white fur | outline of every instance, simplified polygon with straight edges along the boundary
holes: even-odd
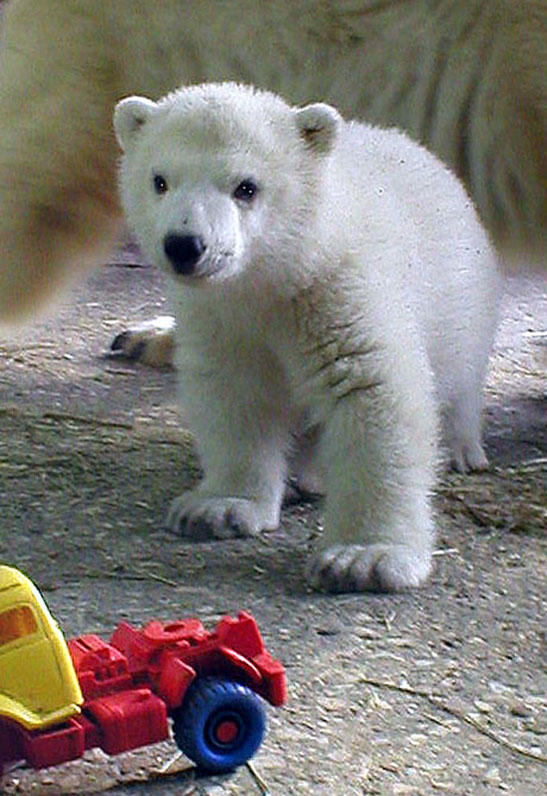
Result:
[[[277,96],[231,83],[205,85],[180,90],[156,104],[134,97],[117,104],[115,127],[122,149],[121,192],[127,218],[149,258],[169,274],[176,317],[181,400],[188,424],[195,433],[206,476],[200,486],[175,500],[168,519],[172,527],[193,538],[246,535],[277,526],[293,435],[320,430],[313,470],[307,456],[307,478],[323,477],[327,494],[325,530],[320,548],[311,558],[307,574],[312,585],[331,590],[399,589],[420,584],[430,571],[433,524],[430,496],[435,483],[438,413],[444,414],[446,437],[454,463],[462,469],[486,465],[480,439],[481,390],[493,332],[498,279],[494,255],[472,205],[456,178],[432,156],[401,133],[343,121],[334,109],[321,104],[302,109],[291,108]],[[164,237],[171,233],[199,236],[207,246],[191,274],[176,276],[164,251]],[[252,178],[260,190],[250,203],[233,198],[236,185]],[[158,196],[153,187],[153,176],[161,174],[169,189]]]

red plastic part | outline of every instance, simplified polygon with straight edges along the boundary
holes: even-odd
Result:
[[[22,745],[21,728],[15,723],[6,718],[0,717],[0,774],[2,770],[2,764],[13,761],[24,759],[24,750]]]
[[[115,694],[95,700],[86,706],[86,715],[100,726],[102,737],[99,745],[106,752],[112,755],[164,740],[168,735],[167,714],[165,704],[148,689],[138,689]]]
[[[29,765],[38,768],[55,765],[81,757],[85,750],[85,735],[80,724],[71,719],[66,725],[48,732],[36,734],[28,733],[24,736],[25,755]]]
[[[237,736],[239,731],[239,728],[237,722],[226,720],[219,723],[214,730],[214,734],[217,741],[222,744],[231,744]]]
[[[261,653],[265,650],[264,644],[259,632],[257,624],[253,617],[248,612],[240,611],[236,620],[229,616],[224,617],[220,622],[217,628],[216,634],[219,643],[226,647],[230,647],[246,657],[251,658]]]
[[[85,750],[85,733],[78,720],[72,719],[45,732],[40,732],[27,730],[21,726],[1,718],[0,723],[0,764],[13,761],[26,760],[30,766],[37,769],[59,764],[81,757]]]
[[[284,668],[282,664],[271,656],[265,649],[264,652],[254,658],[253,661],[260,671],[263,677],[259,693],[271,704],[276,707],[283,705],[287,702],[288,695]]]
[[[68,646],[83,695],[86,700],[97,698],[132,686],[132,680],[125,656],[120,651],[97,636],[91,634],[68,641]]]
[[[164,647],[169,644],[186,641],[190,644],[196,644],[206,639],[209,634],[198,619],[186,619],[166,624],[154,619],[141,630],[143,638],[157,647]]]
[[[169,711],[173,711],[181,705],[187,689],[196,676],[196,673],[194,669],[172,653],[166,653],[163,657],[160,674],[157,685],[157,693],[164,701]]]

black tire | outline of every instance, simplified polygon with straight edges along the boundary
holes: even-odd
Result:
[[[204,770],[218,773],[231,770],[243,764],[253,756],[262,742],[265,730],[266,716],[262,701],[252,689],[233,681],[208,677],[196,680],[189,688],[182,705],[173,716],[175,741],[183,753]]]

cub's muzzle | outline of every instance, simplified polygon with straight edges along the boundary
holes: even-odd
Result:
[[[175,233],[168,233],[164,239],[164,251],[167,258],[174,270],[176,274],[188,276],[193,274],[195,267],[206,248],[206,244],[200,236],[188,235],[182,235]]]

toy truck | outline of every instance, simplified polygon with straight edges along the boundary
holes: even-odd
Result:
[[[202,769],[212,772],[229,771],[250,759],[261,744],[265,728],[264,699],[276,707],[286,701],[286,684],[283,666],[265,648],[254,618],[243,610],[234,618],[225,615],[212,632],[206,630],[198,619],[190,618],[165,624],[155,620],[138,629],[125,622],[119,624],[108,642],[95,635],[85,635],[66,641],[34,584],[16,569],[0,565],[0,777],[6,764],[24,760],[35,769],[56,765],[82,756],[85,750],[97,747],[112,755],[167,739],[171,719],[175,741],[181,750]]]

